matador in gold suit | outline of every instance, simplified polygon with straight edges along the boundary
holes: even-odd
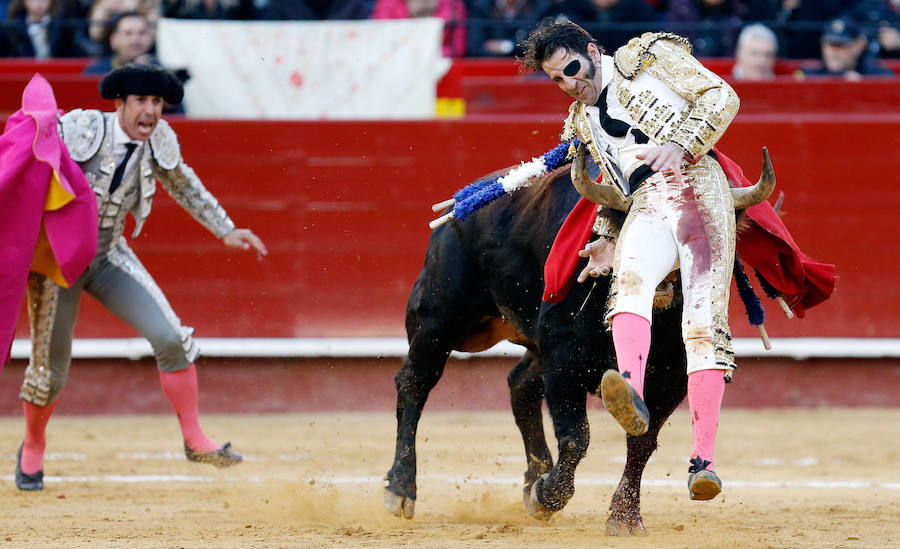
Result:
[[[692,57],[688,40],[668,33],[646,33],[617,50],[613,56],[606,55],[586,31],[572,22],[557,22],[535,29],[526,42],[525,66],[545,72],[566,94],[574,98],[561,136],[565,141],[576,137],[581,143],[572,181],[579,182],[581,161],[596,167],[603,178],[600,185],[627,215],[620,228],[607,208],[600,208],[595,231],[603,237],[589,244],[580,254],[591,259],[579,279],[613,272],[606,319],[611,326],[619,371],[609,370],[603,374],[600,390],[605,406],[629,434],[639,436],[648,430],[649,416],[643,397],[645,366],[650,344],[650,326],[655,289],[672,271],[679,269],[684,302],[682,332],[687,359],[688,395],[692,412],[694,443],[688,482],[691,499],[711,499],[721,491],[721,482],[713,469],[713,448],[726,375],[735,367],[727,316],[729,289],[735,250],[734,205],[728,181],[711,150],[738,111],[739,101],[731,87]]]
[[[128,245],[123,232],[126,215],[131,213],[137,223],[132,237],[137,237],[151,210],[157,182],[200,223],[230,247],[256,250],[261,255],[267,253],[263,244],[249,229],[236,229],[234,223],[188,165],[183,162],[177,137],[168,123],[160,119],[163,102],[180,103],[184,88],[174,75],[159,68],[145,65],[127,65],[106,75],[99,84],[102,97],[113,100],[115,112],[76,109],[60,117],[59,132],[73,160],[78,163],[97,197],[99,232],[97,253],[89,267],[70,288],[62,288],[43,275],[31,273],[28,288],[28,303],[33,349],[20,394],[23,400],[27,431],[17,459],[16,484],[21,490],[42,490],[46,426],[69,373],[73,333],[82,292],[88,293],[150,341],[158,365],[162,387],[179,418],[187,459],[223,467],[241,462],[241,456],[205,435],[199,425],[195,361],[199,351],[192,337],[193,329],[183,326],[158,286]]]

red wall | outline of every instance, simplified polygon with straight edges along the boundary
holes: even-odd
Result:
[[[197,336],[351,336],[402,335],[405,299],[420,267],[429,234],[430,205],[482,174],[544,152],[555,144],[559,123],[538,116],[417,122],[241,122],[172,120],[188,160],[238,223],[253,228],[268,244],[271,254],[261,262],[249,254],[229,252],[160,191],[145,230],[132,245],[171,300],[184,322],[197,328]],[[900,259],[894,237],[900,227],[895,217],[900,205],[896,174],[900,172],[895,137],[900,129],[900,115],[832,117],[808,115],[791,117],[739,116],[722,143],[723,149],[742,163],[751,178],[758,176],[759,148],[767,144],[773,156],[780,189],[785,192],[785,218],[798,243],[815,259],[836,263],[841,277],[833,300],[810,311],[808,319],[787,322],[769,305],[771,336],[900,336],[900,324],[894,322],[900,291],[893,281]],[[86,298],[77,332],[80,337],[113,337],[134,335],[117,320]],[[732,320],[736,335],[752,335],[737,310]]]

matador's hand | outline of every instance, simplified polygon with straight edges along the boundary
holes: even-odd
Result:
[[[262,241],[249,229],[235,229],[222,238],[225,245],[232,248],[239,248],[244,250],[255,249],[260,260],[268,253],[266,248]]]
[[[678,145],[672,142],[650,148],[643,154],[636,155],[637,158],[643,160],[645,165],[649,166],[655,171],[675,171],[680,170],[682,162],[687,156],[686,152]]]
[[[578,252],[579,257],[588,257],[590,258],[586,267],[582,270],[577,279],[579,283],[584,282],[590,276],[595,278],[602,275],[606,276],[611,272],[614,260],[615,248],[615,241],[605,237],[601,237],[596,240],[586,244],[585,248]]]

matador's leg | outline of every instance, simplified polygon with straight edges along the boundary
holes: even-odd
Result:
[[[70,366],[72,337],[79,306],[82,289],[88,275],[84,275],[68,289],[61,288],[42,274],[30,273],[28,284],[28,310],[31,330],[32,352],[20,392],[26,424],[25,437],[17,457],[16,484],[21,490],[43,490],[43,458],[46,445],[45,430],[55,406],[57,397],[65,384]]]
[[[191,335],[193,330],[183,326],[156,283],[123,240],[118,245],[111,251],[86,290],[113,313],[133,327],[150,342],[159,368],[162,388],[178,417],[184,440],[186,455],[193,461],[210,462],[217,466],[226,466],[240,462],[242,457],[230,450],[230,444],[220,445],[204,433],[199,423],[197,375],[193,362],[200,352]]]
[[[677,266],[677,252],[669,224],[658,213],[657,202],[663,201],[665,196],[655,185],[652,177],[635,195],[632,207],[620,233],[616,249],[615,266],[609,300],[609,317],[619,371],[607,370],[601,379],[600,390],[605,406],[627,432],[634,436],[644,435],[649,426],[649,413],[643,400],[643,384],[647,357],[650,345],[650,326],[653,300],[658,283]]]
[[[693,446],[688,484],[692,499],[706,500],[715,497],[721,489],[721,481],[714,472],[714,449],[721,404],[724,391],[724,374],[735,367],[727,318],[728,297],[734,254],[734,214],[728,183],[716,162],[707,158],[689,169],[692,180],[694,200],[683,203],[680,208],[691,209],[682,218],[702,220],[701,230],[691,230],[692,237],[679,243],[683,294],[685,301],[682,328],[688,364],[688,396],[693,428]]]

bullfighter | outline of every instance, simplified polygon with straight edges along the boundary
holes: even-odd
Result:
[[[155,66],[130,64],[106,74],[99,83],[100,96],[113,101],[115,112],[76,109],[60,117],[59,131],[71,155],[83,171],[96,196],[99,230],[96,254],[88,269],[68,288],[63,288],[41,274],[32,274],[27,285],[33,350],[20,392],[26,423],[25,438],[18,452],[15,481],[19,490],[42,490],[46,427],[70,368],[72,337],[82,293],[86,292],[150,341],[157,362],[162,388],[179,419],[187,460],[225,467],[240,463],[243,457],[231,449],[229,442],[222,446],[204,433],[199,424],[197,375],[194,362],[200,353],[189,327],[183,326],[156,283],[129,247],[123,234],[126,216],[130,211],[135,220],[134,238],[138,235],[150,212],[157,179],[172,198],[228,247],[256,251],[260,257],[268,253],[262,241],[249,229],[237,228],[226,212],[182,158],[177,136],[161,115],[164,102],[177,106],[184,96],[181,82],[169,72]]]
[[[602,377],[599,391],[606,407],[629,435],[638,436],[648,431],[649,415],[643,399],[644,374],[650,343],[650,320],[656,286],[680,266],[684,307],[682,333],[687,359],[689,403],[693,422],[693,448],[690,461],[688,485],[691,499],[708,500],[720,493],[722,483],[714,471],[714,444],[726,376],[735,366],[728,319],[728,296],[735,250],[734,206],[727,178],[714,155],[709,153],[738,111],[739,99],[731,87],[692,57],[688,40],[669,33],[646,33],[616,51],[614,56],[607,55],[588,32],[570,21],[541,25],[526,39],[525,67],[544,72],[573,100],[561,139],[578,138],[603,177],[602,182],[628,210],[621,230],[602,207],[597,220],[597,232],[604,236],[585,247],[580,254],[591,259],[580,278],[607,273],[612,264],[612,281],[606,318],[611,327],[619,370],[608,370]]]

